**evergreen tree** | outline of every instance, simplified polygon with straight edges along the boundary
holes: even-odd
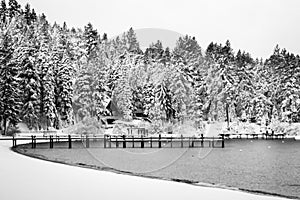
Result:
[[[15,39],[13,35],[11,35],[11,30],[7,30],[6,33],[0,35],[1,36],[0,49],[1,54],[0,55],[0,110],[1,122],[2,122],[1,126],[3,130],[4,135],[6,135],[8,127],[15,126],[19,122],[20,118],[19,118],[21,106],[20,91],[20,85],[18,77],[19,69],[13,56],[14,52],[15,43]]]
[[[20,75],[22,90],[22,100],[23,104],[21,116],[23,121],[27,124],[29,128],[38,128],[38,123],[40,107],[40,91],[39,93],[40,86],[40,82],[37,69],[35,65],[36,61],[35,60],[36,48],[35,44],[36,40],[32,26],[31,28],[26,31],[26,36],[22,45],[18,48],[17,53],[18,58],[21,71]]]
[[[171,78],[170,85],[170,90],[172,94],[172,108],[174,109],[175,113],[175,117],[178,118],[183,119],[191,115],[191,110],[193,91],[191,85],[187,79],[185,74],[182,72],[178,66],[173,66],[170,78]]]
[[[25,9],[23,14],[26,21],[27,25],[30,25],[32,22],[31,9],[29,4],[28,3],[25,5]]]
[[[265,92],[265,96],[269,97],[271,102],[268,112],[270,118],[273,114],[273,110],[277,113],[280,120],[289,121],[297,121],[299,116],[298,112],[299,100],[299,83],[297,80],[298,76],[292,76],[299,73],[299,61],[296,56],[288,52],[284,49],[281,50],[278,45],[274,48],[274,52],[269,59],[267,59],[265,64],[266,68],[266,73],[268,73],[268,91]]]
[[[207,86],[207,102],[205,107],[210,110],[210,115],[216,120],[220,119],[225,117],[225,110],[227,113],[227,108],[229,103],[233,103],[234,99],[235,84],[235,80],[236,76],[234,66],[233,68],[234,55],[229,41],[226,41],[225,46],[220,45],[212,43],[209,45],[206,51],[206,58],[208,62],[208,73],[205,81]]]
[[[21,7],[17,1],[15,0],[9,0],[8,5],[8,15],[10,19],[11,19],[16,16],[20,14],[21,14]]]
[[[170,71],[169,67],[162,67],[162,64],[158,63],[154,64],[155,68],[151,78],[153,82],[154,90],[154,105],[152,109],[151,107],[149,113],[151,117],[152,118],[156,120],[169,120],[173,117],[174,113],[174,111],[172,107],[172,95],[170,89]]]
[[[200,47],[195,38],[187,35],[179,38],[174,49],[173,53],[177,61],[181,62],[184,65],[181,65],[184,71],[187,75],[190,82],[194,84],[195,78],[199,75],[197,72],[198,68],[200,68],[203,60],[202,57],[201,47]]]
[[[50,60],[51,59],[53,64],[55,88],[55,104],[58,114],[58,119],[56,119],[57,124],[54,125],[58,127],[62,126],[65,127],[73,122],[73,111],[72,107],[73,89],[73,81],[74,71],[72,63],[70,59],[71,50],[69,46],[70,46],[68,40],[67,27],[65,23],[62,28],[57,25],[53,27],[53,48],[54,46]]]
[[[90,59],[97,54],[94,52],[98,50],[95,48],[97,48],[100,41],[99,38],[100,38],[97,30],[93,28],[92,24],[90,23],[88,23],[84,28],[83,39],[84,37],[84,45],[88,59]]]
[[[141,49],[140,49],[138,41],[135,33],[132,27],[131,27],[127,33],[126,34],[126,41],[127,51],[128,51],[132,53],[140,54],[141,53]]]
[[[69,59],[65,56],[64,56],[61,62],[59,67],[58,78],[58,97],[59,95],[58,104],[59,104],[58,111],[60,114],[61,118],[64,122],[65,126],[70,124],[73,123],[73,111],[72,107],[73,89],[73,80],[72,78],[74,73],[73,72],[73,68],[71,64]]]
[[[161,41],[158,40],[156,43],[152,43],[149,47],[150,48],[147,48],[144,55],[147,60],[152,61],[160,61],[160,60],[163,56],[164,51]]]
[[[6,1],[4,0],[1,1],[0,14],[0,22],[4,24],[6,21],[8,14],[8,10],[6,5]]]
[[[35,64],[37,68],[39,73],[40,87],[39,92],[40,90],[40,112],[39,117],[40,127],[47,129],[54,126],[54,123],[57,118],[57,112],[55,104],[55,87],[54,76],[53,61],[49,58],[51,58],[51,51],[50,44],[51,40],[49,28],[49,24],[44,13],[38,18],[37,37],[38,45],[38,50],[36,56],[36,62]]]
[[[37,16],[35,11],[33,8],[31,11],[30,17],[32,22],[35,22],[37,20]]]

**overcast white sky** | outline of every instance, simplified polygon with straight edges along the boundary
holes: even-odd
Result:
[[[236,52],[239,49],[246,50],[254,57],[260,57],[267,58],[272,53],[276,43],[293,53],[300,54],[300,0],[194,0],[90,0],[17,0],[23,5],[28,2],[35,9],[37,13],[45,13],[49,21],[61,23],[65,20],[69,26],[82,27],[90,21],[100,33],[106,32],[109,36],[115,36],[127,30],[131,27],[135,29],[144,28],[162,28],[172,30],[184,34],[195,36],[201,47],[205,49],[211,41],[222,43],[229,39]]]

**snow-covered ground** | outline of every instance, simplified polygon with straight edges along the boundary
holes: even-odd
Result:
[[[144,178],[126,175],[122,175],[109,172],[93,170],[53,163],[32,158],[21,155],[14,152],[9,149],[11,145],[11,141],[0,141],[0,199],[3,200],[61,200],[90,200],[103,199],[107,200],[112,199],[127,199],[134,200],[147,199],[151,200],[158,199],[180,199],[178,200],[187,199],[229,199],[227,200],[237,199],[241,200],[246,199],[260,200],[283,199],[278,197],[262,196],[236,191],[214,188],[193,186],[186,184],[167,181]]]

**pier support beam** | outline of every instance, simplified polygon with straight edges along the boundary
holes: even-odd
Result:
[[[158,143],[158,148],[161,148],[161,134],[159,134]]]
[[[72,140],[71,135],[68,135],[68,148],[71,149],[72,147]]]

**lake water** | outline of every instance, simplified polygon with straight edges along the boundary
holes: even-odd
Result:
[[[84,164],[109,168],[113,168],[118,170],[147,176],[151,176],[176,180],[187,180],[195,182],[206,183],[222,186],[226,186],[251,191],[286,196],[300,199],[300,141],[296,141],[292,139],[286,140],[243,140],[235,139],[225,141],[225,148],[165,148],[160,149],[156,148],[136,149],[111,149],[95,148],[103,145],[91,142],[91,148],[87,149],[83,148],[79,148],[82,144],[74,144],[74,149],[58,148],[53,149],[43,148],[43,145],[39,145],[37,149],[26,149],[27,153],[32,153],[42,155],[48,158],[71,163]],[[171,144],[164,144],[167,147]]]
[[[214,149],[205,156],[203,149],[198,150],[194,149],[190,150],[187,154],[175,164],[166,169],[154,173],[160,176],[174,177],[182,179],[194,180],[207,183],[224,185],[254,191],[278,194],[286,196],[291,196],[300,198],[300,141],[286,140],[283,142],[280,140],[273,141],[269,140],[230,140],[226,142],[226,149]]]

